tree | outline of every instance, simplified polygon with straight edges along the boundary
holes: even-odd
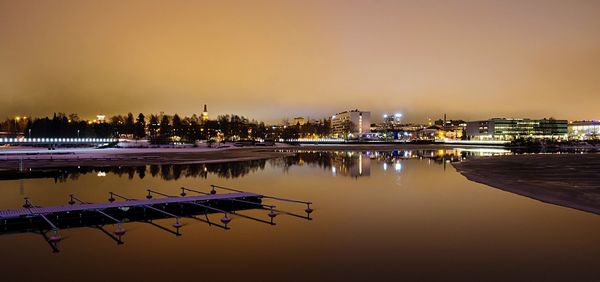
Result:
[[[159,132],[160,125],[158,116],[153,114],[150,117],[149,125],[148,126],[148,130],[151,138],[155,138],[158,136]]]
[[[112,127],[114,131],[117,136],[125,132],[124,124],[125,122],[125,117],[124,117],[120,115],[115,115],[117,116],[112,116],[110,120],[110,124]]]
[[[126,134],[132,135],[135,134],[136,130],[135,122],[133,114],[130,112],[125,120],[124,124],[124,128],[123,132]]]
[[[160,123],[159,134],[160,138],[165,140],[169,137],[170,137],[172,133],[171,129],[172,129],[170,122],[170,119],[168,115],[163,115],[163,116]]]
[[[79,115],[75,113],[72,113],[68,115],[68,120],[71,122],[79,122],[80,120]]]
[[[173,135],[181,137],[183,135],[184,127],[181,119],[179,115],[177,114],[176,113],[173,117],[172,122]]]
[[[350,137],[348,136],[354,132],[355,132],[356,125],[350,120],[349,119],[343,122],[343,130],[344,138],[347,139]]]
[[[142,114],[144,113],[139,113],[135,125],[135,129],[134,136],[137,138],[142,138],[146,137],[146,125],[145,116]]]

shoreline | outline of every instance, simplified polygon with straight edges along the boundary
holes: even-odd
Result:
[[[453,164],[454,168],[461,174],[469,180],[501,190],[523,196],[546,203],[575,209],[600,215],[600,180],[598,176],[600,169],[600,154],[533,154],[531,155],[517,155],[497,156],[473,159]]]
[[[246,161],[289,156],[293,153],[278,151],[288,147],[275,147],[271,148],[257,147],[236,147],[206,148],[200,147],[198,148],[114,148],[102,149],[88,148],[60,149],[55,151],[33,150],[12,150],[8,152],[0,152],[0,170],[19,170],[22,162],[24,169],[38,169],[77,166],[138,166],[152,164],[195,164]]]
[[[294,155],[298,151],[366,151],[371,150],[375,151],[406,150],[431,150],[465,148],[481,148],[476,146],[465,146],[434,144],[347,144],[342,145],[336,144],[306,145],[299,146],[279,143],[272,147],[255,146],[251,147],[237,147],[231,146],[215,148],[210,148],[205,145],[201,145],[197,147],[128,148],[61,148],[50,151],[45,148],[25,147],[8,147],[0,148],[0,170],[7,171],[14,171],[34,169],[46,169],[79,166],[137,166],[153,164],[192,164],[217,163],[269,159]]]

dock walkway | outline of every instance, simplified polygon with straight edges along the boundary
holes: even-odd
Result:
[[[167,204],[190,203],[215,200],[233,200],[237,199],[242,200],[246,198],[258,198],[263,197],[259,194],[244,192],[240,192],[236,193],[232,193],[194,196],[180,197],[172,197],[149,199],[133,199],[119,202],[99,203],[86,203],[75,205],[70,205],[43,207],[22,208],[5,210],[0,210],[0,219],[6,219],[15,218],[32,215],[41,215],[57,213],[61,213],[78,212],[100,210],[116,208],[137,207],[142,207],[156,205]]]

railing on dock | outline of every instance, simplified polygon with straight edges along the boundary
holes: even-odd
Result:
[[[44,207],[34,205],[28,197],[24,198],[23,208],[6,210],[0,210],[0,234],[7,233],[39,232],[49,244],[54,252],[59,252],[58,245],[62,238],[59,232],[61,228],[65,229],[88,226],[97,228],[120,245],[124,243],[122,239],[126,232],[124,226],[126,222],[132,221],[143,222],[178,236],[182,236],[180,230],[184,226],[182,219],[187,218],[197,220],[226,230],[230,229],[228,225],[234,216],[270,225],[275,225],[274,219],[280,214],[288,215],[312,221],[312,202],[289,199],[248,192],[237,189],[215,185],[210,185],[210,190],[206,192],[196,189],[181,187],[180,195],[172,195],[149,189],[144,199],[135,199],[113,192],[109,192],[108,203],[92,203],[81,199],[73,194],[69,195],[68,205]],[[263,203],[263,199],[292,203],[305,204],[305,215],[277,209],[275,205]],[[244,210],[261,210],[268,211],[266,220],[240,212]],[[176,221],[171,225],[174,229],[156,224],[151,220],[171,218]],[[220,223],[211,221],[208,214],[221,213]],[[107,224],[117,225],[112,233],[103,228]],[[228,191],[228,193],[218,194],[217,189]],[[197,216],[203,214],[205,219]],[[187,195],[192,192],[197,195]]]

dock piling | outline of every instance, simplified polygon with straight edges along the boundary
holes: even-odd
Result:
[[[312,202],[306,201],[296,200],[277,197],[265,195],[261,195],[262,198],[267,198],[279,201],[295,203],[307,204],[305,211],[307,214],[311,214],[314,210],[311,207]],[[216,185],[211,185],[213,191],[216,187],[217,188],[241,193],[246,192],[241,190]]]

